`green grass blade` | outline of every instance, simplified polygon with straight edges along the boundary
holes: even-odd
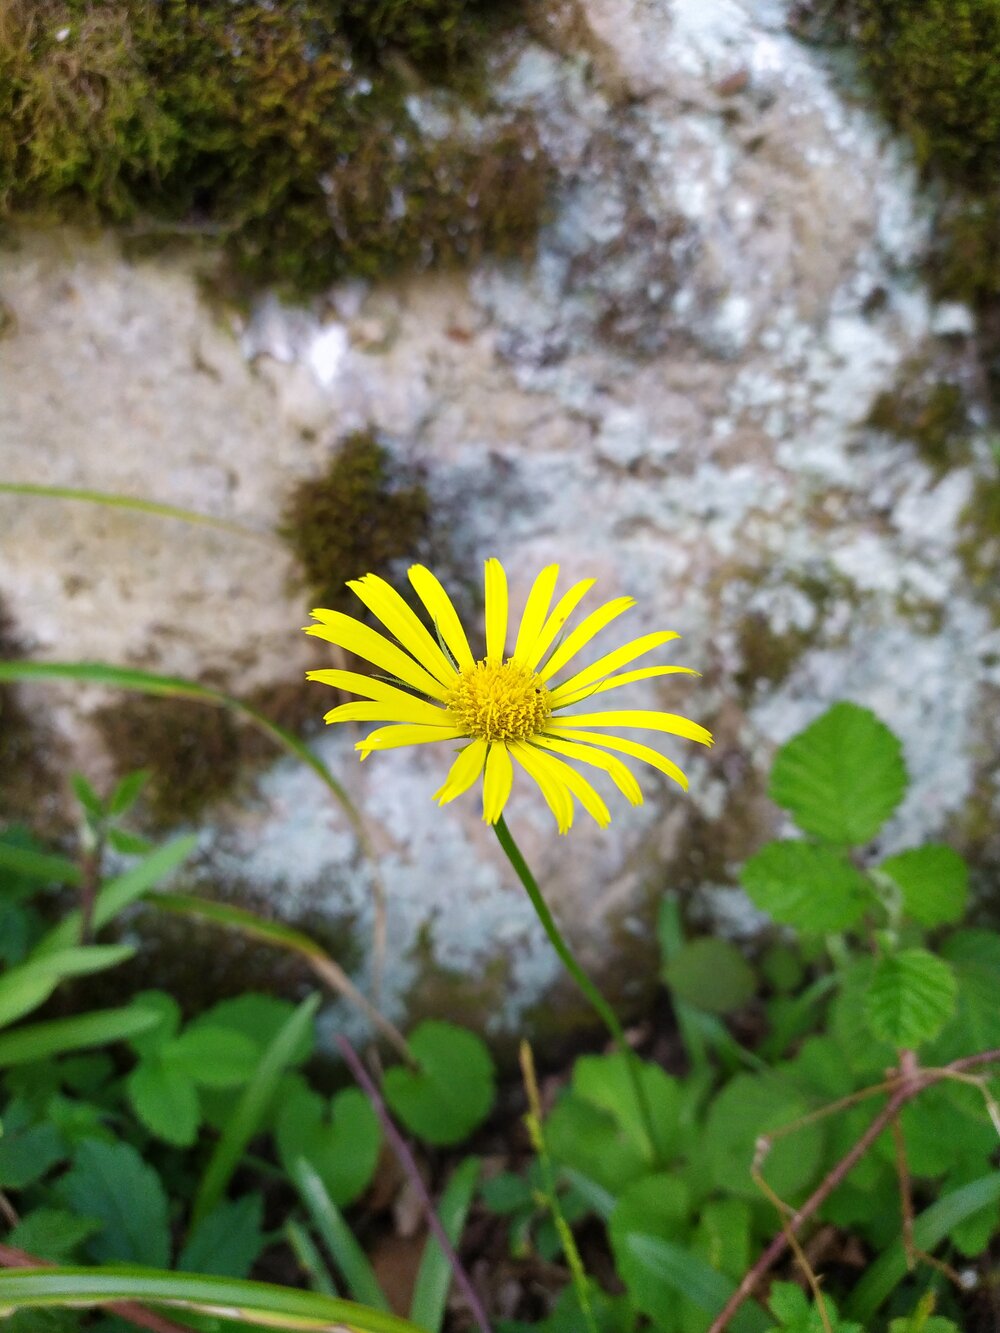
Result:
[[[17,1309],[75,1305],[91,1306],[120,1301],[136,1301],[146,1305],[178,1307],[293,1333],[301,1330],[319,1333],[419,1333],[410,1322],[389,1313],[325,1295],[253,1281],[117,1266],[96,1269],[71,1267],[24,1270],[15,1268],[0,1273],[0,1315]]]
[[[156,1012],[136,1006],[96,1011],[76,1017],[34,1024],[0,1035],[0,1068],[29,1063],[73,1051],[108,1044],[132,1037],[157,1025],[162,1020]]]
[[[453,1270],[436,1239],[430,1234],[425,1244],[416,1280],[409,1316],[412,1322],[429,1333],[439,1333],[443,1321]],[[476,1157],[468,1157],[453,1172],[441,1197],[437,1210],[444,1232],[453,1246],[457,1247],[467,1218],[481,1169],[481,1160]]]
[[[17,495],[92,503],[154,516],[183,521],[187,523],[213,528],[273,545],[276,540],[273,534],[256,530],[234,522],[184,508],[112,492],[37,484],[0,482],[0,494]]]
[[[281,1078],[305,1032],[312,1023],[320,1001],[319,994],[313,994],[303,1001],[277,1034],[264,1053],[253,1077],[244,1090],[218,1141],[201,1180],[192,1211],[191,1226],[196,1226],[220,1201],[247,1146],[260,1129],[271,1104]]]
[[[706,1314],[713,1316],[720,1312],[735,1289],[735,1283],[690,1250],[656,1236],[632,1233],[627,1238],[626,1243],[636,1259],[653,1273],[668,1282]],[[729,1327],[736,1333],[763,1333],[775,1322],[756,1302],[746,1301],[729,1322]]]
[[[913,1227],[913,1243],[920,1250],[930,1253],[959,1222],[1000,1198],[1000,1172],[993,1172],[959,1188],[939,1199],[916,1218]],[[844,1317],[869,1325],[877,1311],[908,1272],[904,1244],[901,1236],[869,1267],[845,1303]]]
[[[336,1287],[320,1252],[307,1229],[292,1218],[285,1222],[284,1230],[286,1238],[300,1266],[306,1275],[311,1289],[332,1296],[337,1296]]]
[[[318,1174],[304,1158],[299,1158],[292,1166],[290,1175],[320,1236],[337,1265],[352,1296],[366,1305],[382,1311],[388,1311],[388,1302],[365,1255],[339,1210],[330,1197]]]
[[[0,842],[0,870],[6,870],[27,878],[59,885],[76,885],[81,882],[82,872],[75,863],[66,858]]]
[[[0,1028],[9,1025],[43,1003],[63,979],[70,976],[92,974],[114,966],[134,956],[136,950],[129,946],[94,946],[59,950],[39,957],[33,954],[24,962],[6,971],[0,978]]]
[[[245,934],[278,948],[295,951],[307,958],[326,958],[326,953],[318,943],[305,933],[281,923],[263,918],[248,910],[225,903],[192,895],[163,892],[156,895],[155,906],[159,909],[183,915],[195,915],[219,925],[236,929]]]

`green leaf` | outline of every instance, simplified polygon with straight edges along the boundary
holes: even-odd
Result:
[[[584,1056],[577,1059],[573,1067],[572,1086],[577,1095],[611,1114],[622,1130],[648,1160],[652,1162],[642,1112],[637,1102],[625,1057],[618,1051],[605,1056]],[[677,1154],[677,1139],[680,1110],[680,1092],[678,1082],[657,1065],[639,1061],[638,1076],[648,1104],[655,1141],[656,1155],[665,1162]]]
[[[906,914],[915,921],[928,927],[960,921],[964,913],[968,892],[969,868],[962,857],[946,845],[929,844],[908,850],[887,859],[877,868],[899,885]]]
[[[103,801],[88,780],[81,773],[75,772],[70,775],[70,785],[77,800],[87,815],[96,821],[102,820],[105,814],[105,809]]]
[[[86,1240],[101,1229],[101,1223],[95,1219],[83,1218],[69,1211],[48,1207],[40,1207],[25,1216],[6,1238],[6,1244],[26,1251],[40,1258],[55,1262],[61,1262],[73,1256],[73,1252]]]
[[[289,1166],[289,1174],[301,1197],[319,1234],[343,1276],[348,1289],[355,1298],[378,1310],[388,1310],[388,1303],[368,1259],[339,1210],[325,1189],[320,1178],[303,1157]]]
[[[263,1223],[263,1199],[259,1193],[251,1193],[233,1201],[224,1200],[198,1224],[182,1250],[176,1266],[182,1271],[211,1274],[236,1278],[246,1277],[264,1246]]]
[[[751,1171],[760,1137],[778,1130],[786,1130],[806,1115],[811,1108],[803,1102],[795,1090],[773,1075],[740,1074],[733,1078],[712,1103],[703,1138],[703,1145],[716,1185],[730,1195],[759,1199],[760,1193],[752,1178]],[[824,1136],[822,1123],[811,1123],[791,1130],[775,1139],[762,1168],[762,1174],[773,1190],[783,1199],[790,1200],[813,1181],[821,1164]]]
[[[159,1176],[130,1145],[123,1142],[107,1143],[87,1139],[78,1147],[72,1167],[59,1183],[58,1193],[81,1217],[100,1219],[103,1228],[89,1240],[87,1250],[97,1263],[120,1261],[162,1268],[169,1260],[170,1240],[167,1201]]]
[[[67,1148],[56,1126],[50,1123],[34,1121],[26,1103],[12,1101],[4,1113],[3,1133],[0,1137],[0,1188],[21,1189],[39,1180],[56,1164],[67,1156]]]
[[[114,966],[134,956],[135,950],[128,946],[83,946],[39,954],[33,954],[24,962],[0,976],[0,1027],[15,1021],[43,1003],[65,977],[93,974]]]
[[[987,1050],[1000,1045],[1000,1004],[996,1003],[1000,990],[1000,933],[983,929],[959,930],[945,942],[940,952],[954,969],[958,982],[957,1010],[955,1016],[946,1026],[927,1054],[937,1064],[972,1052]]]
[[[33,891],[36,883],[51,885],[76,885],[81,882],[82,874],[79,867],[69,859],[56,855],[39,851],[32,845],[10,840],[10,830],[0,836],[0,871],[6,872],[4,887],[9,892],[12,879],[27,881],[23,885],[15,882],[16,896],[20,898]]]
[[[739,950],[731,942],[715,937],[705,937],[685,944],[675,958],[664,964],[662,974],[664,981],[681,998],[708,1012],[724,1014],[739,1008],[753,998],[756,988],[756,980],[753,971]]]
[[[412,1322],[431,1333],[438,1333],[443,1323],[448,1293],[453,1277],[453,1271],[437,1240],[431,1235],[426,1240],[414,1288],[409,1317]],[[481,1168],[480,1158],[468,1157],[453,1171],[438,1204],[437,1213],[443,1229],[453,1247],[458,1247],[472,1201]]]
[[[337,1094],[327,1106],[317,1093],[304,1089],[284,1099],[276,1123],[276,1139],[280,1155],[287,1169],[299,1158],[306,1159],[319,1176],[335,1204],[342,1206],[355,1200],[370,1183],[377,1164],[381,1140],[381,1133],[377,1117],[367,1098],[359,1089],[349,1088]]]
[[[188,1079],[200,1086],[212,1088],[231,1088],[243,1085],[252,1077],[259,1059],[259,1048],[252,1039],[237,1031],[223,1026],[214,1026],[206,1022],[191,1027],[167,1044],[162,1053],[165,1066],[175,1074]]]
[[[875,1037],[889,1042],[898,1049],[914,1048],[935,1036],[955,1011],[957,984],[954,972],[948,964],[923,949],[910,949],[882,958],[877,962],[868,993],[865,1009],[868,1026]]]
[[[802,830],[836,844],[863,845],[871,840],[902,799],[908,782],[899,739],[870,710],[845,701],[830,707],[820,718],[781,747],[775,756],[768,795],[791,814]]]
[[[141,1062],[127,1077],[125,1086],[129,1101],[140,1121],[157,1137],[177,1147],[190,1147],[196,1140],[201,1118],[198,1096],[194,1085],[186,1076],[168,1067],[160,1056],[153,1055]]]
[[[609,1233],[616,1269],[639,1310],[651,1318],[658,1328],[673,1329],[676,1288],[668,1275],[653,1269],[636,1256],[629,1243],[634,1234],[653,1236],[668,1241],[681,1241],[688,1232],[691,1201],[688,1189],[676,1176],[660,1172],[634,1182],[623,1192],[610,1218]]]
[[[629,1234],[625,1243],[636,1264],[642,1264],[654,1280],[671,1286],[674,1294],[681,1293],[709,1316],[718,1315],[735,1289],[735,1283],[709,1266],[704,1260],[683,1246],[659,1236],[636,1231]],[[735,1333],[765,1333],[772,1322],[756,1302],[749,1300],[740,1307],[727,1326]]]
[[[961,1219],[949,1230],[948,1239],[964,1257],[974,1259],[983,1254],[1000,1233],[1000,1200],[995,1200],[983,1208]],[[940,1192],[945,1194],[976,1181],[990,1168],[990,1161],[988,1156],[978,1163],[957,1169],[950,1173],[944,1182]]]
[[[832,849],[802,841],[775,841],[767,844],[744,864],[740,876],[743,886],[754,905],[780,923],[804,932],[820,934],[843,931],[859,922],[871,900],[870,890],[864,876]]]
[[[121,817],[133,806],[140,795],[150,776],[148,770],[139,770],[125,775],[116,786],[108,802],[107,808],[109,816],[116,819]]]
[[[108,844],[115,851],[122,855],[147,855],[153,848],[153,844],[147,839],[128,831],[117,828],[109,828],[106,833]]]
[[[534,1207],[534,1196],[532,1188],[523,1177],[513,1172],[503,1172],[484,1182],[481,1189],[481,1195],[484,1203],[492,1212],[504,1215]]]
[[[91,1012],[77,1017],[33,1024],[0,1035],[0,1068],[49,1059],[64,1052],[103,1045],[128,1039],[156,1025],[158,1016],[135,1005],[122,1008]]]
[[[461,1142],[484,1120],[491,1110],[495,1096],[495,1073],[492,1058],[485,1044],[471,1032],[446,1022],[429,1020],[420,1024],[409,1039],[410,1048],[419,1065],[416,1071],[397,1065],[386,1072],[383,1085],[386,1101],[410,1131],[429,1143],[441,1145]]]
[[[253,1042],[260,1054],[270,1045],[284,1028],[295,1012],[294,1006],[289,1002],[270,995],[252,992],[246,992],[236,997],[219,1002],[192,1022],[186,1030],[189,1034],[205,1027],[218,1028],[237,1033]],[[291,1052],[290,1065],[295,1066],[303,1064],[311,1054],[313,1043],[311,1031],[307,1029],[302,1033],[297,1047]]]
[[[647,1173],[649,1164],[645,1148],[623,1129],[612,1114],[571,1092],[562,1096],[545,1121],[545,1138],[549,1153],[555,1162],[577,1171],[613,1195],[618,1195],[626,1185]]]

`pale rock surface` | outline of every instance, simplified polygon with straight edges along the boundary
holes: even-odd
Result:
[[[910,165],[869,114],[841,99],[816,55],[784,32],[784,5],[768,0],[581,0],[556,8],[546,45],[526,41],[496,62],[496,101],[532,112],[557,170],[552,212],[532,265],[484,265],[469,276],[424,277],[377,289],[348,283],[311,309],[290,309],[263,297],[248,320],[220,319],[199,297],[194,263],[176,258],[126,263],[110,241],[28,235],[2,258],[0,297],[17,318],[16,332],[0,344],[0,457],[6,478],[119,491],[193,508],[246,527],[244,537],[82,505],[0,497],[0,591],[42,659],[99,659],[220,680],[241,692],[325,663],[324,646],[297,633],[305,612],[285,549],[268,538],[291,486],[321,470],[337,438],[371,422],[404,460],[420,462],[473,574],[490,553],[508,564],[516,606],[540,565],[558,559],[569,577],[597,576],[601,596],[635,595],[628,633],[669,626],[684,633],[674,658],[706,672],[704,680],[633,691],[632,705],[663,705],[716,724],[720,743],[710,757],[672,746],[693,778],[689,798],[652,775],[641,810],[616,805],[610,831],[579,825],[561,841],[536,795],[519,781],[508,816],[557,911],[592,962],[607,956],[610,927],[647,931],[649,895],[664,886],[693,818],[709,840],[749,818],[741,855],[770,832],[758,795],[773,747],[842,696],[873,706],[904,739],[914,787],[884,839],[893,848],[939,831],[974,785],[977,711],[1000,682],[1000,636],[966,592],[954,545],[970,474],[935,479],[908,443],[875,436],[862,422],[908,358],[969,329],[962,307],[933,308],[914,271],[928,234]],[[509,1027],[556,979],[557,963],[470,797],[440,813],[430,801],[449,756],[426,749],[377,756],[359,767],[347,729],[322,735],[317,747],[369,821],[388,898],[387,1008],[398,1015],[418,975],[421,932],[438,964],[477,978],[499,955],[509,980],[490,1023]],[[372,880],[344,817],[309,771],[283,760],[263,776],[255,803],[217,812],[203,835],[203,871],[265,888],[288,917],[318,906],[372,929]],[[748,618],[812,639],[776,686],[737,690]],[[91,770],[99,761],[80,715],[98,696],[78,690],[57,693],[60,726]],[[729,892],[720,911],[735,931],[753,921]]]

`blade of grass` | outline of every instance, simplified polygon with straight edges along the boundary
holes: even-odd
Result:
[[[290,1175],[320,1236],[338,1267],[349,1291],[355,1299],[378,1310],[388,1311],[389,1305],[368,1260],[338,1208],[330,1197],[319,1175],[306,1159],[299,1157],[292,1166]]]
[[[384,1311],[320,1294],[255,1281],[113,1266],[97,1268],[55,1267],[42,1270],[11,1269],[0,1273],[0,1312],[58,1306],[95,1306],[123,1300],[192,1310],[275,1329],[316,1333],[419,1333],[410,1322]]]
[[[652,1273],[671,1284],[707,1315],[718,1314],[737,1285],[688,1249],[653,1235],[633,1233],[627,1236],[626,1243],[635,1258]],[[773,1319],[755,1302],[747,1301],[730,1321],[734,1333],[762,1333],[773,1325]]]
[[[161,1021],[160,1016],[151,1009],[133,1006],[114,1009],[96,1011],[76,1017],[33,1024],[0,1035],[0,1068],[35,1062],[68,1052],[127,1039],[155,1026]]]
[[[299,1264],[306,1276],[311,1289],[333,1297],[337,1295],[336,1287],[318,1248],[307,1229],[293,1219],[288,1219],[284,1228],[286,1238]]]
[[[439,1333],[444,1317],[447,1299],[453,1276],[451,1265],[434,1236],[428,1234],[416,1280],[409,1315],[412,1322],[430,1333]],[[454,1170],[440,1199],[437,1211],[444,1232],[453,1246],[457,1247],[463,1231],[481,1169],[481,1160],[476,1157],[468,1157]]]
[[[321,998],[317,993],[306,998],[282,1027],[265,1051],[257,1068],[224,1128],[202,1177],[192,1209],[191,1226],[196,1226],[220,1201],[249,1142],[259,1131],[272,1102],[280,1080],[304,1034],[313,1020]]]

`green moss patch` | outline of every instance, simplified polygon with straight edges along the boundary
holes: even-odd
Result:
[[[1000,623],[1000,592],[998,588],[997,571],[1000,567],[1000,476],[978,478],[974,486],[971,498],[961,517],[961,537],[957,550],[972,586],[980,592],[992,598],[995,616]]]
[[[869,426],[913,443],[924,460],[939,473],[966,460],[970,424],[963,392],[957,384],[927,379],[920,366],[912,364],[905,367],[896,388],[878,396],[866,421]]]
[[[120,224],[131,234],[203,236],[222,243],[237,273],[300,293],[318,289],[346,274],[381,274],[400,266],[467,260],[488,248],[510,253],[528,247],[539,222],[547,169],[532,128],[523,121],[486,116],[476,133],[426,134],[407,110],[407,97],[459,82],[468,98],[479,52],[493,27],[518,7],[467,0],[200,0],[9,0],[0,14],[0,217],[24,215]]]

